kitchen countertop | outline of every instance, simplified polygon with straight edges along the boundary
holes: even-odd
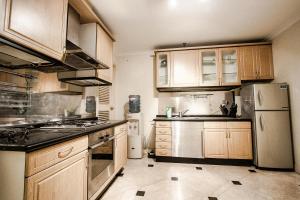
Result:
[[[102,130],[126,123],[128,120],[111,120],[110,123],[99,126],[96,128],[86,129],[87,130],[81,129],[74,130],[62,129],[32,129],[30,133],[26,139],[20,139],[16,142],[9,141],[5,138],[0,138],[0,151],[17,151],[30,152],[50,146],[79,137],[89,134],[93,132]]]
[[[251,121],[251,119],[243,118],[236,117],[238,118],[236,118],[224,116],[218,115],[214,116],[210,115],[196,116],[187,116],[181,117],[175,116],[171,118],[166,118],[168,117],[158,115],[154,120],[155,121]]]

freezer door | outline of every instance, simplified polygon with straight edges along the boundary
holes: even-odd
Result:
[[[288,85],[284,84],[255,84],[254,87],[254,92],[255,110],[288,110],[289,108],[288,95]]]
[[[257,157],[258,161],[257,165],[260,167],[273,168],[288,168],[292,170],[293,166],[292,143],[291,136],[290,120],[288,111],[257,111],[255,114],[256,134],[257,152]]]

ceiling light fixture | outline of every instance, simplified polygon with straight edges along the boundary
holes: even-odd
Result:
[[[171,8],[175,8],[177,5],[177,0],[169,0],[169,5]]]

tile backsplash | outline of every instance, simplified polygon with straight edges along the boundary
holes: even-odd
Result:
[[[160,93],[158,100],[159,104],[158,109],[158,115],[166,115],[166,107],[172,107],[173,114],[177,114],[178,112],[183,111],[188,109],[187,115],[220,115],[222,114],[219,108],[221,104],[225,101],[225,95],[226,91],[214,91],[210,92],[188,92],[166,93]]]
[[[76,114],[80,114],[80,108],[82,99],[82,95],[67,95],[51,93],[36,93],[31,95],[31,107],[28,108],[25,113],[20,113],[18,109],[12,108],[1,108],[0,111],[0,117],[26,117],[36,115],[59,116],[64,115],[64,111],[65,109],[72,113]]]

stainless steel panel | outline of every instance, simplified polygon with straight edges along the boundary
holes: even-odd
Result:
[[[279,84],[276,83],[272,84],[256,84],[252,87],[254,87],[254,91],[255,110],[288,110],[289,108],[288,95],[288,85],[284,84]]]
[[[199,158],[203,158],[203,142],[202,144],[203,132],[204,128],[203,122],[185,122],[180,121],[176,122],[172,122],[172,156],[175,157]]]
[[[256,111],[255,114],[256,134],[257,150],[257,164],[259,167],[276,168],[293,168],[293,160],[292,149],[291,134],[289,112],[287,111]]]

